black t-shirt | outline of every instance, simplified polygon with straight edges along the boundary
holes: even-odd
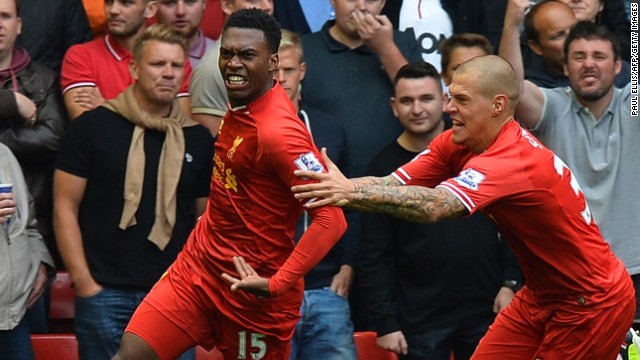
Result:
[[[506,244],[498,239],[497,230],[490,220],[480,213],[461,219],[451,219],[432,224],[420,224],[407,222],[384,214],[367,213],[362,216],[363,228],[359,251],[359,268],[365,301],[375,330],[381,335],[400,330],[406,333],[423,331],[450,325],[466,318],[481,316],[493,316],[492,305],[504,279],[520,280],[522,276],[515,257]],[[394,141],[372,161],[369,171],[372,176],[386,176],[419,154],[406,150]]]
[[[177,194],[176,222],[171,240],[163,252],[147,239],[155,220],[155,206],[159,158],[166,133],[150,130],[145,130],[144,147],[146,156],[142,197],[136,216],[137,224],[125,230],[118,228],[124,204],[123,191],[128,153],[134,125],[119,115],[103,107],[84,113],[70,124],[57,159],[56,169],[87,179],[86,187],[79,211],[79,221],[85,253],[92,276],[101,284],[149,289],[154,284],[173,261],[182,248],[195,224],[195,199],[208,196],[210,180],[212,171],[213,141],[209,132],[202,126],[184,128],[185,146],[185,157],[181,171]]]

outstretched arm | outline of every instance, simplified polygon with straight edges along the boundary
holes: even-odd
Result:
[[[518,78],[520,89],[520,94],[515,114],[516,119],[524,126],[530,129],[536,126],[541,117],[544,103],[544,96],[541,90],[534,84],[524,79],[524,68],[520,44],[520,37],[519,30],[524,21],[526,9],[530,6],[529,0],[509,0],[505,16],[503,31],[499,48],[499,55],[511,63]]]
[[[444,189],[434,189],[418,186],[401,186],[400,182],[391,175],[382,178],[370,177],[347,179],[327,156],[326,149],[322,149],[322,155],[327,166],[328,172],[320,173],[299,170],[295,172],[296,176],[314,179],[320,182],[296,186],[292,190],[298,200],[312,199],[304,205],[308,208],[312,208],[324,205],[346,206],[364,211],[385,213],[408,221],[424,223],[432,223],[442,219],[456,217],[466,214],[468,210],[464,206],[462,202],[450,192]]]

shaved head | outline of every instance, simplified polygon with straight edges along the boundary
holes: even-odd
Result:
[[[477,80],[475,83],[478,92],[488,99],[492,99],[497,95],[501,94],[507,97],[509,101],[509,111],[512,115],[515,110],[519,94],[519,84],[514,70],[510,63],[498,56],[494,55],[487,55],[475,57],[465,62],[458,67],[454,74],[453,79],[459,74],[475,75]]]

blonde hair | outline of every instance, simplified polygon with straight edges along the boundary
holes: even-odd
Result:
[[[299,62],[302,63],[304,62],[304,58],[303,49],[299,34],[295,32],[289,30],[283,29],[282,32],[282,36],[279,51],[291,48],[297,51],[299,55]]]
[[[136,62],[139,62],[145,42],[146,43],[151,40],[155,40],[166,43],[179,45],[184,51],[186,56],[188,52],[188,44],[186,38],[181,33],[169,26],[161,24],[154,24],[145,29],[142,35],[137,40],[133,48],[133,55]]]

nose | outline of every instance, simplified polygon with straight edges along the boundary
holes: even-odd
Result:
[[[414,100],[412,103],[412,105],[411,109],[412,113],[417,114],[421,113],[423,109],[422,108],[420,105],[420,101],[418,100]]]
[[[233,54],[228,60],[226,65],[227,67],[236,68],[241,67],[242,65],[238,54]]]
[[[365,3],[366,0],[357,0],[356,3],[356,8],[361,11],[365,11],[366,10]]]
[[[178,0],[176,6],[176,14],[180,16],[185,14],[185,4],[183,0]]]
[[[595,59],[591,56],[587,56],[584,58],[583,65],[585,67],[590,68],[594,66],[595,64]]]
[[[163,78],[171,79],[175,77],[176,75],[175,69],[170,62],[162,68],[162,72],[161,74]]]
[[[455,107],[453,105],[453,101],[450,97],[444,104],[444,111],[450,114],[454,111],[455,111]]]
[[[113,1],[109,4],[106,4],[105,2],[105,12],[111,14],[116,14],[120,13],[120,9],[119,2],[117,1]]]

